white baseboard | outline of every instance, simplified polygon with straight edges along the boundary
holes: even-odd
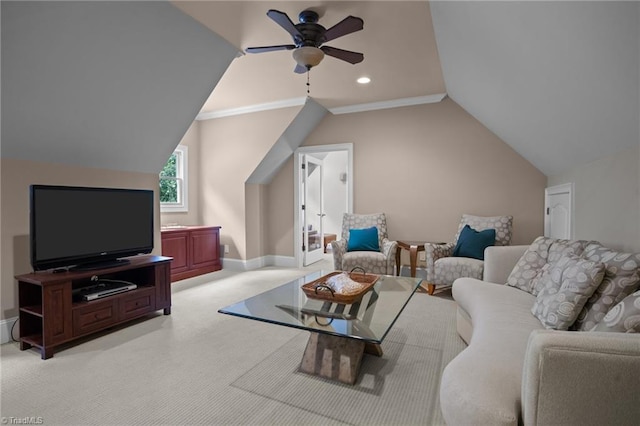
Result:
[[[271,265],[274,266],[282,267],[295,268],[298,266],[297,265],[295,257],[289,256],[284,256],[272,255],[267,257],[272,257],[271,261]]]
[[[8,342],[12,341],[11,330],[14,324],[18,319],[18,317],[14,317],[7,319],[0,321],[0,344],[8,343]],[[17,335],[17,330],[16,333]]]
[[[270,255],[246,260],[236,259],[222,259],[223,265],[223,269],[227,269],[233,271],[248,271],[257,269],[268,266],[290,267],[292,268],[296,267],[296,262],[294,257],[273,255]]]

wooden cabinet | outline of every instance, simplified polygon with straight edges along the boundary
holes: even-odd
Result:
[[[54,273],[50,271],[32,273],[18,276],[19,305],[20,347],[22,351],[34,347],[40,349],[42,360],[52,357],[56,346],[150,313],[162,309],[165,315],[171,314],[170,269],[170,258],[157,256],[138,256],[130,258],[130,263],[110,268],[95,270]],[[92,285],[92,276],[107,280],[124,280],[136,284],[137,288],[126,292],[91,301],[73,301],[73,291]]]
[[[222,266],[220,258],[220,240],[219,233],[220,227],[190,226],[162,230],[162,255],[174,258],[171,264],[171,278],[172,282],[220,270]]]

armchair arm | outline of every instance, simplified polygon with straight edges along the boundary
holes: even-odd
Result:
[[[426,243],[425,246],[426,272],[426,282],[433,283],[435,279],[435,269],[434,265],[436,260],[444,257],[448,257],[452,256],[455,243],[452,242],[444,244]]]
[[[383,244],[381,250],[386,259],[387,263],[387,269],[392,269],[395,265],[395,260],[398,244],[397,246],[397,241],[391,241],[384,237],[382,241]],[[391,272],[388,271],[388,273],[393,273],[393,271]]]
[[[529,246],[525,245],[518,245],[516,246],[491,246],[486,248],[484,254],[484,263],[483,280],[494,283],[505,284],[513,268]]]
[[[347,241],[343,239],[339,240],[330,242],[331,245],[334,263],[334,270],[342,270],[343,256],[346,251]]]
[[[531,425],[545,424],[602,425],[607,424],[626,425],[636,424],[640,416],[640,405],[638,401],[640,390],[640,336],[626,333],[535,330],[530,335],[523,369],[522,392],[522,404],[524,424]]]

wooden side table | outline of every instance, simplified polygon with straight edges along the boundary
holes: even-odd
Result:
[[[424,241],[405,241],[397,240],[398,248],[396,252],[396,275],[400,276],[400,269],[401,253],[403,249],[409,251],[410,265],[410,271],[411,277],[415,277],[416,273],[417,259],[417,253],[425,250],[424,244],[427,243]]]
[[[323,243],[324,247],[324,253],[328,252],[327,251],[327,245],[331,243],[332,241],[336,241],[337,237],[337,235],[335,234],[324,234],[324,239]]]
[[[417,256],[418,252],[425,251],[425,244],[430,241],[407,241],[397,240],[398,246],[396,253],[396,275],[400,275],[400,269],[401,253],[403,249],[409,251],[410,265],[410,274],[412,278],[416,276]],[[435,289],[435,285],[423,282],[427,284],[427,291],[431,296]],[[434,244],[446,244],[442,242],[434,242]],[[420,287],[424,288],[422,283]]]

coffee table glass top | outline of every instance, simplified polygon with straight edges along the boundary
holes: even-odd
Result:
[[[301,288],[302,285],[319,278],[327,272],[317,272],[218,310],[221,313],[316,332],[357,339],[380,344],[421,282],[418,278],[391,276],[381,276],[370,291],[365,294],[360,301],[349,305],[334,303],[307,297]]]

